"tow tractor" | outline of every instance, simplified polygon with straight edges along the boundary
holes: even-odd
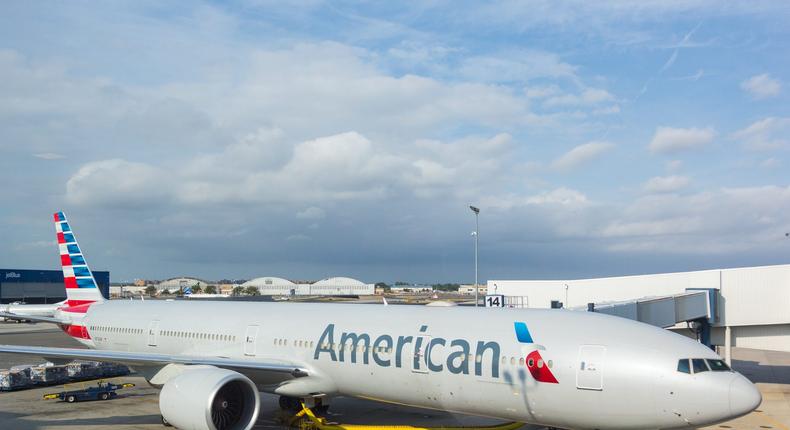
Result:
[[[96,386],[87,386],[84,384],[67,384],[63,386],[68,390],[62,392],[46,394],[42,398],[46,400],[57,399],[70,403],[74,403],[78,401],[101,400],[108,400],[117,396],[116,390],[134,387],[135,385],[131,383],[116,384],[104,381],[99,381]],[[75,385],[82,386],[78,389],[72,389]]]

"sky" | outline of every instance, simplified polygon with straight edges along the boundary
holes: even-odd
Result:
[[[6,246],[0,248],[0,266],[7,268],[58,268],[52,212],[64,210],[92,269],[109,270],[113,281],[188,275],[209,279],[275,276],[298,280],[347,275],[368,282],[474,282],[474,214],[467,206],[479,206],[479,279],[564,279],[790,263],[790,60],[790,4],[770,1],[505,1],[347,2],[246,0],[226,2],[158,2],[144,1],[8,1],[0,3],[0,230]]]

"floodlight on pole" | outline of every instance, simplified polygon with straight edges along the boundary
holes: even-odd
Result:
[[[476,227],[473,233],[475,240],[475,282],[474,286],[475,296],[475,307],[477,307],[479,303],[478,290],[479,290],[478,279],[478,253],[479,231],[479,224],[478,220],[480,209],[474,206],[468,206],[475,214]]]

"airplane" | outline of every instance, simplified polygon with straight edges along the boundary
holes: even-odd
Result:
[[[0,312],[26,316],[32,316],[53,317],[57,309],[65,304],[65,300],[60,302],[49,304],[30,304],[20,303],[0,304]],[[4,319],[2,316],[0,319]]]
[[[301,401],[324,408],[338,395],[495,418],[566,429],[673,429],[703,427],[747,414],[761,404],[761,393],[746,377],[732,370],[710,349],[684,336],[631,320],[590,312],[541,309],[494,309],[466,307],[385,306],[374,304],[351,304],[154,301],[107,301],[102,297],[63,212],[57,212],[55,220],[68,299],[53,318],[39,319],[57,323],[66,333],[90,349],[0,345],[0,352],[40,355],[51,360],[83,359],[116,362],[131,366],[160,391],[159,405],[163,423],[184,429],[251,429],[259,414],[261,392],[277,394],[282,408],[292,409]]]
[[[183,297],[190,299],[211,299],[228,298],[231,296],[228,294],[221,294],[211,293],[213,294],[204,293],[194,294],[191,287],[185,287],[183,291]]]

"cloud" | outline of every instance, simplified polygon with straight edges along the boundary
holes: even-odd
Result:
[[[562,61],[560,57],[555,53],[537,50],[519,50],[499,53],[498,55],[472,56],[465,58],[456,72],[467,79],[486,82],[525,82],[532,79],[546,77],[567,79],[573,82],[579,82],[575,66]]]
[[[780,160],[776,158],[772,157],[764,160],[760,163],[760,167],[771,169],[781,167],[782,163],[781,160]]]
[[[299,206],[318,202],[367,201],[402,196],[431,197],[475,190],[481,183],[499,178],[504,165],[508,163],[511,137],[505,133],[488,138],[470,137],[450,142],[418,140],[394,152],[356,132],[339,133],[293,144],[291,154],[275,163],[268,162],[269,133],[259,131],[254,138],[244,135],[238,142],[217,153],[172,161],[163,160],[156,164],[114,159],[86,163],[67,181],[66,196],[70,203],[84,205],[146,205],[155,202],[179,205],[251,205],[273,203]],[[325,217],[325,210],[315,205],[296,211],[296,219],[320,219]]]
[[[322,219],[326,216],[326,212],[322,209],[317,207],[312,206],[296,213],[296,218],[301,219],[313,220]]]
[[[673,176],[658,177],[654,177],[647,181],[643,186],[644,191],[648,193],[668,193],[675,192],[687,187],[691,181],[687,176],[672,175]]]
[[[778,96],[781,92],[782,85],[778,79],[773,78],[768,74],[759,74],[761,75],[756,75],[744,81],[740,84],[742,90],[746,91],[753,99],[763,99]]]
[[[110,159],[101,161],[86,163],[66,182],[66,198],[69,203],[77,205],[110,205],[118,207],[157,204],[170,197],[174,187],[172,177],[163,170],[147,164],[119,159]]]
[[[662,73],[671,67],[675,62],[677,58],[679,49],[675,49],[671,55],[661,68],[658,73],[660,74]]]
[[[63,155],[55,153],[48,152],[46,153],[41,153],[33,154],[34,157],[46,160],[54,160],[66,158]]]
[[[695,254],[744,252],[762,247],[778,245],[779,233],[787,227],[785,214],[790,208],[790,187],[771,186],[724,188],[686,195],[670,194],[649,195],[639,199],[625,207],[617,218],[610,221],[600,232],[601,237],[614,239],[608,247],[614,251],[679,254]]]
[[[545,106],[553,107],[560,106],[585,106],[594,105],[614,100],[614,96],[605,90],[596,88],[587,88],[579,94],[568,94],[557,96],[553,96],[547,99],[544,103]]]
[[[658,127],[649,145],[650,151],[655,154],[670,154],[698,149],[712,142],[716,134],[713,128],[686,128]]]
[[[731,136],[732,139],[742,141],[746,148],[755,151],[767,151],[790,148],[790,142],[787,136],[790,135],[790,118],[773,117],[769,117],[757,121],[745,128],[735,132]]]
[[[604,153],[614,148],[614,144],[609,142],[593,141],[575,147],[558,158],[552,163],[552,167],[562,170],[567,170],[577,167],[598,157]]]

